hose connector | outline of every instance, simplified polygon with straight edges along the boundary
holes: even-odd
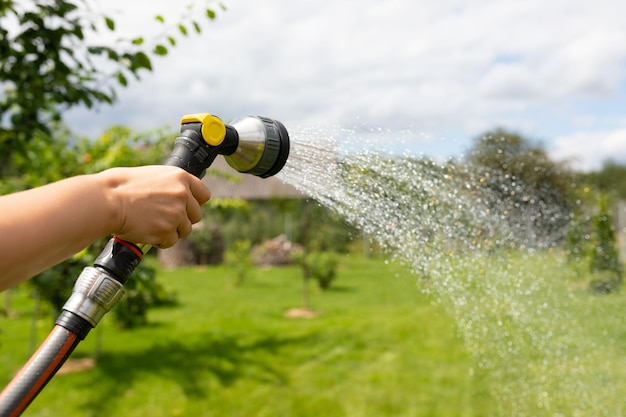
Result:
[[[124,294],[123,284],[116,279],[106,270],[95,267],[85,267],[78,278],[74,286],[72,294],[64,306],[63,309],[83,318],[87,321],[94,327],[98,324],[102,317],[114,307]]]

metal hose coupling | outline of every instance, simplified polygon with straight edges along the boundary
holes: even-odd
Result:
[[[95,267],[85,267],[75,283],[72,294],[64,306],[63,309],[81,317],[90,323],[92,327],[95,327],[106,313],[110,311],[124,295],[124,291],[123,284],[116,279],[108,271]]]
[[[110,311],[124,295],[124,284],[142,259],[143,254],[139,247],[133,244],[114,237],[108,243],[95,261],[93,267],[85,267],[79,276],[74,286],[72,294],[63,307],[63,312],[57,321],[58,324],[84,337],[89,330],[84,328],[83,324],[74,320],[77,316],[88,322],[91,328],[95,327],[106,313]]]

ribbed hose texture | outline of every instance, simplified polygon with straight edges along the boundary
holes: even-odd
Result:
[[[62,327],[57,325],[53,329],[41,346],[7,386],[0,395],[0,417],[15,417],[21,414],[55,374],[76,347],[80,340],[75,334]]]

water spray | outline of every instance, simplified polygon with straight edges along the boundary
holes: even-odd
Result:
[[[72,294],[66,303],[50,334],[20,371],[0,394],[0,417],[19,416],[53,377],[77,346],[100,321],[104,315],[112,309],[124,294],[123,286],[151,246],[125,241],[114,236],[107,244],[92,266],[84,268],[76,282]],[[171,154],[163,164],[177,166],[201,179],[218,155],[223,155],[230,166],[240,172],[265,178],[275,175],[283,168],[289,155],[290,143],[288,132],[282,123],[269,118],[248,116],[237,119],[227,126],[217,117],[207,113],[185,115],[181,120],[181,130]]]

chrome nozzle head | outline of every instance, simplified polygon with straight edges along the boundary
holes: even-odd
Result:
[[[254,175],[264,178],[275,175],[284,167],[289,154],[290,144],[288,132],[283,124],[275,120],[263,117],[247,116],[233,121],[229,126],[237,132],[238,138],[238,144],[236,149],[231,155],[225,155],[225,159],[231,167],[240,172]]]

